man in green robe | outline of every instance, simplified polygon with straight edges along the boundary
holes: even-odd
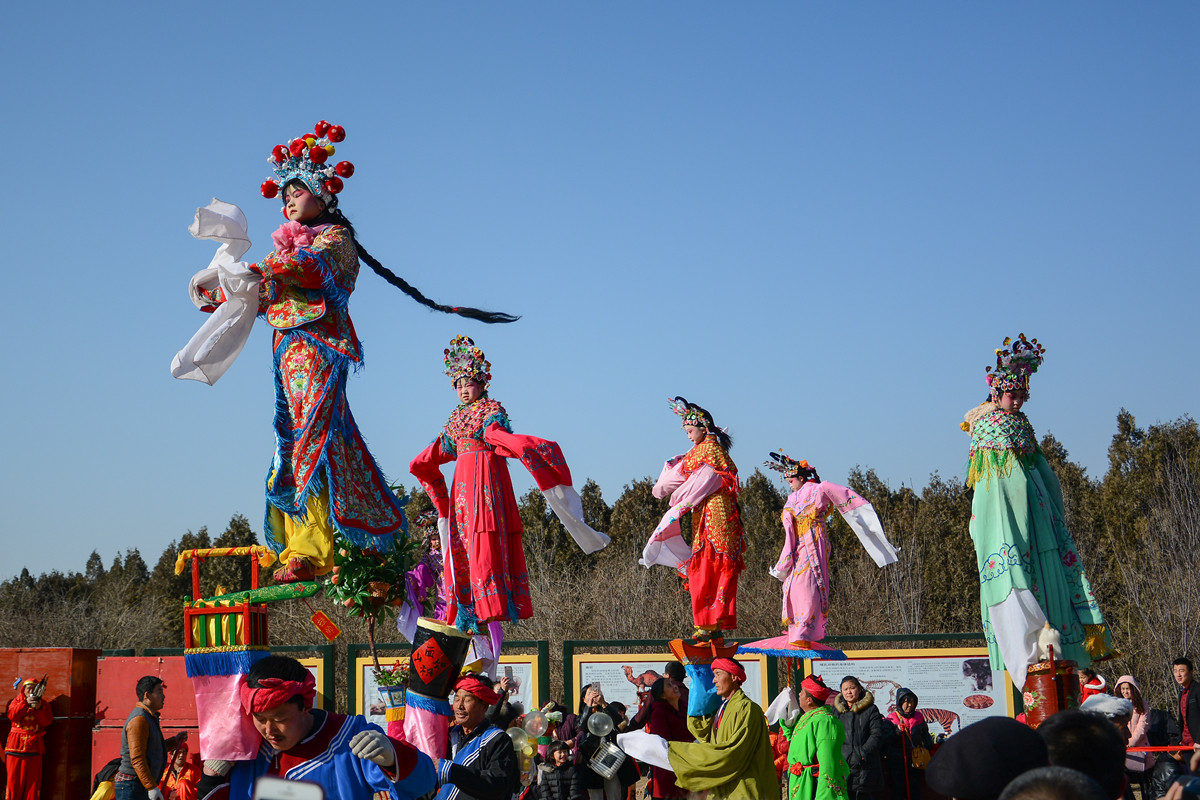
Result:
[[[809,676],[802,681],[797,700],[802,714],[790,724],[781,720],[781,727],[789,741],[788,758],[789,771],[788,788],[788,800],[845,800],[847,796],[847,777],[849,771],[841,753],[846,733],[841,721],[825,703],[832,692],[817,676]]]
[[[693,678],[689,700],[688,730],[698,739],[695,743],[671,742],[667,743],[667,756],[678,786],[691,792],[709,792],[708,800],[779,800],[779,783],[775,771],[767,724],[762,708],[747,697],[740,687],[746,679],[745,669],[732,658],[716,658],[711,665],[711,683],[706,674],[710,669],[707,665],[688,665],[687,669]]]

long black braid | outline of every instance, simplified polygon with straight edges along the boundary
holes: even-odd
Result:
[[[326,209],[308,224],[312,225],[333,224],[346,228],[350,233],[360,259],[382,278],[418,302],[433,310],[457,315],[487,323],[510,323],[521,319],[519,315],[487,311],[471,307],[453,307],[437,303],[429,298],[402,278],[384,266],[359,243],[353,226],[336,205],[336,197],[334,206]],[[294,182],[308,190],[307,185],[297,180]],[[282,194],[286,195],[286,185]]]

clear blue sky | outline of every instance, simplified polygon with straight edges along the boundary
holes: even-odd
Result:
[[[6,12],[3,46],[7,207],[4,334],[3,578],[21,571],[81,570],[93,548],[106,560],[134,546],[150,561],[186,530],[220,531],[235,512],[262,529],[262,483],[273,447],[269,333],[260,322],[240,359],[216,387],[171,379],[169,361],[203,320],[185,295],[189,276],[207,264],[214,248],[187,235],[194,210],[214,196],[243,206],[260,259],[281,216],[258,192],[271,147],[324,118],[348,130],[338,155],[357,164],[341,201],[369,251],[435,298],[524,314],[519,324],[491,327],[427,312],[364,268],[350,306],[368,361],[349,386],[351,407],[385,473],[410,482],[406,463],[434,437],[456,401],[442,372],[441,351],[455,333],[470,333],[494,363],[492,393],[507,406],[517,430],[560,441],[577,479],[596,478],[608,500],[688,445],[664,400],[678,393],[706,406],[737,438],[732,454],[746,475],[777,446],[813,462],[828,480],[842,480],[854,465],[872,466],[889,483],[924,486],[931,471],[960,475],[969,442],[956,423],[984,395],[983,372],[1001,338],[1024,331],[1049,347],[1027,411],[1039,433],[1051,430],[1095,477],[1103,474],[1117,410],[1127,406],[1143,425],[1195,412],[1200,388],[1195,351],[1200,174],[1200,5],[1193,2],[907,3],[548,2],[296,4],[292,3],[17,4]]]

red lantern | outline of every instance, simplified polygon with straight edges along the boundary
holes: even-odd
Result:
[[[271,180],[267,180],[261,185],[260,190],[263,197],[269,199],[277,197],[279,191],[279,187],[277,183]]]
[[[314,132],[318,138],[324,136],[329,130],[331,126],[327,121],[321,120],[314,126]]]
[[[343,141],[345,138],[345,131],[343,127],[338,125],[334,125],[329,128],[327,135],[330,141],[336,143]]]
[[[299,158],[306,148],[308,146],[303,138],[292,140],[289,150],[292,155]]]
[[[338,194],[344,187],[342,180],[335,176],[327,180],[324,185],[329,192],[333,194]]]
[[[277,163],[280,163],[288,158],[289,154],[288,148],[281,144],[274,147],[272,153],[273,160]]]
[[[315,145],[309,149],[308,154],[309,159],[315,164],[323,164],[329,156],[323,146]]]
[[[350,178],[354,173],[354,167],[352,163],[348,161],[341,161],[335,166],[335,173],[343,178]]]

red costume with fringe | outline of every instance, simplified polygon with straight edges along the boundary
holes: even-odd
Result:
[[[29,705],[23,685],[19,689],[18,694],[7,706],[7,715],[12,725],[5,747],[7,778],[6,797],[10,800],[38,800],[40,793],[45,731],[53,721],[53,713],[44,701],[36,709]]]

